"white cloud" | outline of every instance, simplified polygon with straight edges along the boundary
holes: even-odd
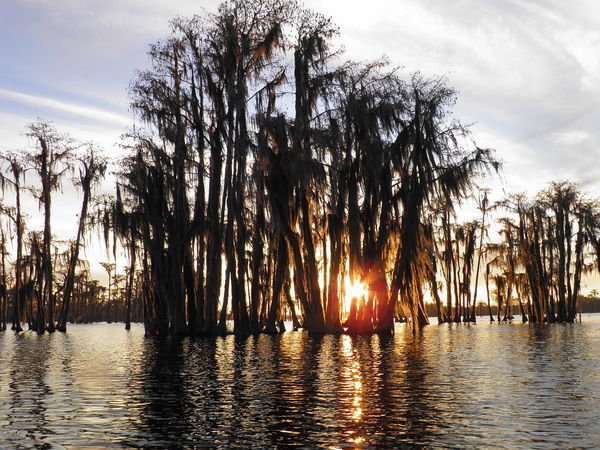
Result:
[[[580,130],[567,130],[554,133],[551,137],[551,139],[562,145],[570,146],[580,144],[591,138],[588,132]]]
[[[395,63],[403,65],[407,72],[419,70],[428,75],[448,75],[449,84],[460,91],[454,116],[472,125],[473,135],[479,145],[494,147],[504,160],[505,188],[509,191],[518,190],[535,191],[553,179],[571,178],[600,191],[600,184],[592,181],[600,178],[600,169],[594,161],[599,157],[600,89],[600,4],[590,1],[571,3],[556,1],[493,1],[459,0],[452,2],[441,0],[411,1],[371,0],[366,11],[363,2],[347,1],[341,9],[339,3],[310,1],[308,5],[332,15],[340,25],[349,55],[358,59],[372,58],[384,53]]]
[[[131,121],[128,117],[112,112],[81,105],[74,104],[50,98],[37,96],[0,89],[0,99],[3,99],[25,104],[40,111],[48,109],[64,113],[81,118],[89,119],[100,123],[124,126]]]

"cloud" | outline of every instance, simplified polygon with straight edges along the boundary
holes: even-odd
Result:
[[[0,9],[0,59],[3,69],[0,75],[0,87],[10,90],[44,96],[59,96],[81,102],[89,99],[125,110],[127,106],[127,88],[137,69],[143,69],[149,64],[146,54],[149,44],[168,35],[170,19],[177,15],[187,16],[202,12],[202,8],[215,9],[218,2],[214,0],[203,1],[173,0],[167,2],[160,0],[107,0],[100,2],[83,2],[75,0],[3,0]]]
[[[10,100],[14,102],[21,103],[34,108],[38,111],[48,110],[48,109],[101,123],[124,126],[131,121],[128,117],[113,112],[70,103],[50,98],[30,95],[22,93],[9,91],[4,89],[0,89],[0,99]]]
[[[348,56],[357,59],[370,59],[384,53],[395,63],[403,65],[407,74],[418,70],[427,75],[446,75],[450,83],[459,93],[454,116],[468,123],[474,123],[471,130],[478,145],[495,148],[504,160],[504,189],[533,192],[545,186],[549,180],[570,178],[600,192],[600,167],[595,163],[600,155],[600,133],[597,129],[600,118],[600,4],[590,1],[576,2],[525,0],[499,1],[458,0],[453,2],[442,0],[410,1],[372,0],[366,11],[363,2],[347,1],[341,9],[338,2],[321,3],[314,0],[307,4],[333,16],[340,26]]]
[[[588,132],[580,130],[569,130],[565,131],[560,131],[552,134],[552,139],[562,145],[571,146],[580,144],[590,139],[590,135]]]
[[[306,5],[330,15],[341,27],[341,40],[347,50],[347,56],[356,59],[373,59],[385,53],[396,64],[404,65],[406,74],[418,70],[427,75],[446,75],[459,94],[454,116],[468,123],[473,123],[472,132],[479,146],[495,146],[506,162],[507,179],[526,178],[530,186],[544,182],[555,171],[557,176],[566,172],[583,180],[600,179],[600,172],[589,160],[599,155],[593,144],[600,139],[596,126],[599,121],[600,90],[598,82],[600,73],[600,6],[592,0],[582,0],[575,5],[557,0],[514,0],[508,1],[446,0],[372,0],[367,8],[357,0],[323,2],[307,0]],[[145,54],[148,44],[166,35],[169,28],[168,21],[175,16],[215,11],[219,1],[163,0],[107,0],[100,3],[82,3],[77,0],[6,0],[0,20],[0,57],[4,62],[0,97],[29,107],[33,118],[41,108],[51,120],[54,113],[114,127],[128,123],[126,89],[136,69],[148,64]]]

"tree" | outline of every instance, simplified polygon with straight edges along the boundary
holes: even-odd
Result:
[[[85,231],[86,222],[88,217],[88,210],[90,199],[94,189],[99,183],[104,176],[107,165],[106,159],[100,155],[93,145],[89,144],[86,149],[77,159],[79,172],[77,177],[73,181],[74,185],[81,188],[83,195],[82,203],[76,237],[73,245],[70,250],[70,256],[68,266],[68,270],[64,285],[63,298],[57,328],[60,331],[66,331],[66,324],[68,316],[72,292],[74,287],[75,271],[79,258],[79,252],[81,244]]]
[[[24,227],[23,216],[21,208],[21,198],[22,178],[27,169],[24,164],[24,155],[14,152],[9,152],[0,156],[9,169],[8,174],[4,173],[0,173],[0,181],[2,188],[7,184],[14,190],[15,196],[15,205],[14,209],[6,209],[6,212],[14,224],[16,237],[16,247],[15,272],[14,281],[15,279],[13,310],[12,325],[11,329],[17,332],[22,331],[21,322],[21,312],[23,309],[23,292],[22,268]]]
[[[383,331],[391,331],[393,326],[392,317],[400,293],[403,307],[411,317],[414,324],[422,325],[428,322],[421,299],[424,268],[421,219],[425,205],[436,197],[443,197],[449,201],[458,200],[470,192],[474,174],[481,169],[498,170],[500,164],[492,158],[491,150],[478,148],[472,151],[466,151],[457,146],[457,142],[467,131],[457,122],[445,123],[445,110],[453,102],[454,92],[446,86],[443,79],[425,80],[414,77],[411,88],[411,101],[409,122],[397,140],[393,161],[401,176],[399,190],[395,196],[402,205],[402,220],[399,246],[397,251],[390,300],[379,329]]]
[[[36,140],[38,145],[38,150],[28,155],[28,164],[39,176],[41,183],[41,191],[35,191],[38,199],[44,210],[44,222],[43,239],[41,251],[42,263],[41,276],[39,280],[42,302],[46,307],[46,315],[43,310],[39,309],[35,326],[37,333],[43,333],[46,329],[50,332],[55,331],[54,312],[56,299],[53,287],[53,277],[51,247],[52,243],[51,222],[51,207],[52,193],[60,187],[63,175],[70,169],[71,158],[73,149],[72,143],[67,136],[59,134],[57,130],[48,122],[39,121],[28,125],[28,136]]]
[[[480,224],[479,237],[479,243],[475,279],[471,317],[471,321],[476,322],[476,315],[475,310],[477,302],[477,297],[479,281],[480,268],[483,255],[483,241],[486,230],[486,217],[489,210],[490,209],[488,197],[489,189],[484,189],[479,192],[477,204],[478,209],[481,211],[482,217]]]

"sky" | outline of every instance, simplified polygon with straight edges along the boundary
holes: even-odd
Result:
[[[418,71],[427,76],[443,75],[458,92],[454,116],[470,126],[473,140],[481,147],[494,148],[503,163],[502,177],[494,180],[499,192],[522,192],[533,194],[552,180],[570,179],[593,196],[600,196],[600,127],[600,3],[594,1],[516,0],[372,0],[368,2],[353,0],[304,1],[306,6],[332,17],[339,27],[347,59],[368,61],[384,55],[407,74]],[[26,125],[38,118],[52,121],[57,128],[82,141],[94,141],[110,155],[119,156],[119,137],[133,125],[133,116],[128,107],[127,88],[136,71],[148,66],[146,52],[150,43],[168,35],[168,21],[175,16],[189,16],[217,10],[218,0],[1,0],[0,11],[0,150],[18,149],[33,145],[24,135]],[[56,200],[54,215],[61,218],[53,228],[59,237],[69,238],[75,235],[76,194],[66,186],[66,194]]]

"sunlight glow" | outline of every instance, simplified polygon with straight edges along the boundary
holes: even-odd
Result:
[[[349,278],[345,278],[344,293],[345,291],[344,304],[344,310],[348,313],[350,310],[351,302],[353,298],[361,299],[363,297],[368,297],[368,291],[367,286],[357,281],[353,281]]]
[[[363,417],[365,412],[363,408],[364,393],[362,369],[358,355],[349,336],[344,336],[342,343],[343,356],[347,361],[343,373],[345,389],[341,389],[347,396],[347,400],[350,400],[348,415],[351,420],[352,428],[349,433],[349,443],[355,446],[360,446],[365,442],[365,438],[363,428]]]

